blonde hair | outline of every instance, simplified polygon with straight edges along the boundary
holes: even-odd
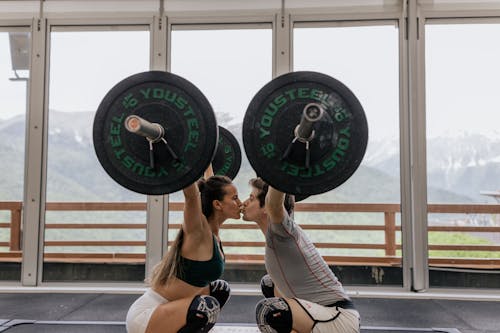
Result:
[[[154,289],[158,288],[166,284],[171,278],[182,274],[182,272],[179,272],[179,264],[181,256],[181,250],[183,242],[184,234],[182,227],[178,233],[168,252],[162,259],[154,268],[149,281],[147,281]]]

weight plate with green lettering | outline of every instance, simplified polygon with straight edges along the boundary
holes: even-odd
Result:
[[[284,74],[272,80],[261,89],[250,102],[245,115],[243,125],[243,144],[249,161],[256,173],[272,186],[286,193],[304,196],[312,195],[326,192],[344,183],[356,170],[362,161],[368,141],[368,126],[364,111],[358,99],[343,83],[325,74],[308,71],[301,71]],[[295,129],[300,122],[304,108],[308,103],[316,103],[321,105],[325,111],[324,116],[313,125],[314,137],[309,143],[309,150],[307,153],[307,144],[298,140],[292,143],[295,137]],[[309,163],[306,162],[309,154]]]
[[[199,179],[214,157],[218,136],[218,130],[215,115],[208,100],[198,88],[184,78],[171,73],[159,71],[150,71],[133,75],[116,84],[105,96],[99,106],[95,115],[93,127],[93,142],[98,159],[107,173],[117,182],[126,188],[143,194],[158,195],[170,193],[180,190]],[[164,128],[164,138],[151,144],[153,152],[151,157],[150,150],[150,141],[143,136],[128,131],[123,124],[128,115],[136,115],[152,123],[157,123]],[[169,146],[174,152],[177,159],[168,151]]]
[[[309,196],[310,195],[299,194],[297,195],[295,195],[294,198],[295,202],[299,202],[304,200],[308,198]]]
[[[241,150],[238,142],[232,133],[223,127],[219,125],[219,139],[215,155],[212,163],[212,167],[215,175],[224,175],[232,179],[234,179],[238,173],[241,165]]]

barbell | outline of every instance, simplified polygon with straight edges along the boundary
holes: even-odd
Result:
[[[96,112],[93,127],[93,140],[97,158],[110,177],[125,188],[139,193],[155,195],[173,193],[196,181],[211,163],[216,174],[224,174],[234,179],[239,170],[241,162],[241,152],[238,142],[230,132],[217,124],[215,114],[207,99],[197,87],[187,80],[172,73],[160,71],[150,71],[132,75],[119,82],[105,95]],[[273,79],[256,94],[248,106],[243,122],[243,142],[246,154],[256,173],[272,186],[284,192],[303,197],[328,191],[345,182],[355,171],[361,162],[366,148],[368,133],[366,118],[360,103],[352,92],[344,84],[329,76],[315,72],[292,72]]]

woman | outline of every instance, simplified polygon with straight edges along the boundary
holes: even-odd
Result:
[[[142,296],[133,303],[128,312],[126,322],[128,333],[176,333],[207,332],[214,325],[221,307],[228,299],[230,290],[226,281],[218,280],[224,269],[224,256],[219,236],[219,228],[227,218],[240,219],[241,204],[236,188],[227,176],[213,176],[186,187],[183,191],[185,199],[183,224],[168,253],[155,268],[151,276],[150,287]]]

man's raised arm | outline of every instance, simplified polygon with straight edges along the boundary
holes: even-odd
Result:
[[[285,193],[282,192],[270,186],[269,187],[265,201],[265,205],[266,211],[272,223],[282,223],[286,213],[284,206]]]

